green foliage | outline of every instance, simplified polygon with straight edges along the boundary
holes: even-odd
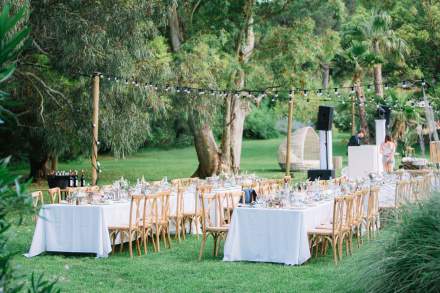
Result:
[[[17,57],[21,50],[22,45],[28,36],[30,31],[29,27],[25,27],[19,31],[15,31],[17,23],[25,16],[26,8],[24,5],[17,13],[10,15],[11,6],[8,2],[3,8],[0,15],[0,84],[4,83],[8,79],[12,76],[16,68],[16,63]],[[2,119],[5,114],[11,112],[4,106],[4,98],[8,96],[8,94],[0,89],[0,124],[4,123]]]
[[[344,280],[349,287],[344,290],[363,292],[437,292],[440,285],[440,232],[438,225],[440,218],[440,194],[434,194],[431,198],[420,203],[405,207],[397,216],[397,221],[393,226],[388,228],[388,232],[372,245],[368,252],[363,254],[361,258],[356,260],[358,267],[349,274],[348,280]]]
[[[275,138],[279,136],[279,132],[276,128],[276,124],[279,118],[276,114],[274,110],[270,108],[265,105],[263,105],[254,109],[246,118],[244,128],[244,137],[248,138],[259,139],[266,139]]]

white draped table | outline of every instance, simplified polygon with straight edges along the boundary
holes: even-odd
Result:
[[[25,256],[32,257],[40,254],[46,251],[55,252],[84,253],[93,253],[100,257],[107,257],[111,250],[111,243],[108,231],[108,226],[115,226],[128,225],[129,221],[130,206],[130,202],[123,203],[102,204],[94,205],[80,205],[54,204],[44,205],[40,210],[30,250]],[[184,212],[189,213],[194,212],[195,206],[195,190],[184,192]],[[213,192],[226,192],[241,191],[241,186],[232,186],[230,187],[220,187],[213,190]],[[170,215],[175,214],[177,202],[176,194],[172,194],[170,198]],[[195,229],[192,229],[194,234],[201,233]],[[174,224],[172,223],[170,230],[174,231]]]
[[[63,204],[55,204],[45,205],[41,208],[37,222],[30,250],[25,256],[32,257],[37,255],[45,251],[58,252],[85,253],[93,253],[100,257],[107,257],[111,250],[111,244],[108,229],[109,226],[128,224],[130,203],[122,203],[103,205],[83,205],[79,206]]]
[[[319,202],[316,206],[300,209],[281,209],[240,207],[235,209],[233,215],[224,250],[224,261],[243,261],[266,262],[281,263],[289,265],[299,265],[305,262],[311,257],[309,248],[307,230],[324,223],[329,223],[332,216],[333,201]]]

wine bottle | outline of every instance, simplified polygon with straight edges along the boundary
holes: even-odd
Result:
[[[72,187],[74,186],[74,181],[73,183],[74,179],[72,170],[69,170],[69,185],[67,186]]]
[[[81,187],[85,186],[84,175],[84,170],[82,170],[81,173],[80,184],[81,182]]]

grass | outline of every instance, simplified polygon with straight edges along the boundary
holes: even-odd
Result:
[[[123,159],[118,160],[108,155],[101,155],[99,159],[103,171],[100,175],[99,184],[107,184],[112,182],[122,176],[132,182],[135,182],[137,178],[144,176],[146,180],[159,180],[166,176],[170,179],[189,177],[193,174],[197,167],[197,157],[193,146],[176,149],[168,149],[152,148],[144,149],[135,154]],[[276,139],[264,140],[248,140],[244,141],[242,151],[241,168],[242,172],[255,173],[261,177],[272,178],[281,178],[284,174],[279,167],[277,159],[278,146],[285,139],[281,137]],[[73,161],[59,163],[58,170],[86,170],[86,178],[90,178],[90,161],[86,159],[80,159]],[[349,135],[344,133],[336,133],[333,140],[333,148],[334,156],[343,156],[344,165],[346,162],[346,145]],[[20,164],[12,167],[13,174],[25,176],[29,173],[27,164]],[[293,174],[295,180],[303,180],[307,175],[302,172],[297,172]],[[38,184],[33,184],[32,189],[47,188],[45,181]]]
[[[178,244],[174,242],[171,249],[130,259],[126,252],[112,256],[107,259],[97,259],[91,255],[76,255],[46,254],[29,259],[22,256],[29,249],[35,225],[30,217],[26,217],[23,225],[10,229],[11,237],[9,245],[19,251],[13,262],[18,272],[29,276],[32,272],[45,274],[47,278],[58,279],[58,285],[62,290],[72,292],[143,292],[147,291],[182,292],[230,292],[234,291],[253,292],[257,291],[322,292],[331,292],[337,290],[338,284],[345,276],[338,273],[340,269],[353,265],[346,257],[340,266],[335,267],[330,254],[326,257],[314,258],[302,266],[285,266],[277,264],[257,263],[226,263],[211,256],[212,242],[208,242],[203,262],[196,261],[200,242],[195,237]],[[102,156],[100,160],[104,171],[100,183],[108,183],[122,175],[132,181],[143,175],[149,180],[156,180],[165,176],[169,178],[189,177],[196,168],[196,155],[192,147],[168,150],[154,149],[144,150],[124,160],[115,160],[107,156]],[[262,141],[245,141],[243,146],[242,169],[266,177],[283,177],[277,162],[277,150],[282,138]],[[334,154],[345,156],[345,145],[348,135],[336,134],[334,140]],[[60,169],[75,169],[79,170],[89,168],[89,163],[85,159],[72,162],[60,163]],[[26,174],[27,170],[22,165],[14,168],[15,174]],[[297,180],[304,178],[304,174],[294,173]],[[32,188],[42,187],[33,185]]]

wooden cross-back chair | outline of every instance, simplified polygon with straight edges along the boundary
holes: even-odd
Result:
[[[54,187],[56,188],[52,188],[48,189],[48,192],[51,204],[60,203],[61,203],[61,191],[59,187]]]
[[[353,208],[353,213],[352,230],[355,233],[357,241],[357,246],[359,249],[361,242],[362,244],[362,228],[364,220],[364,212],[365,204],[367,201],[369,196],[369,192],[370,192],[368,188],[364,188],[354,193]]]
[[[130,257],[133,257],[133,251],[132,242],[136,240],[136,248],[138,255],[141,255],[140,243],[139,239],[143,238],[143,232],[142,228],[143,223],[142,202],[145,197],[142,195],[132,195],[131,197],[129,218],[128,225],[109,226],[109,230],[110,238],[112,241],[112,254],[115,249],[115,242],[118,235],[120,238],[120,251],[122,252],[124,244],[125,237],[127,237],[129,247],[129,251]]]
[[[38,208],[43,205],[44,205],[44,199],[43,192],[41,191],[35,191],[31,193],[32,203],[32,205],[36,212],[36,214],[34,214],[33,219],[35,221],[37,220]]]
[[[202,215],[201,213],[202,227],[202,241],[199,253],[199,261],[202,258],[207,238],[210,234],[213,237],[214,241],[213,255],[217,257],[221,239],[225,237],[228,231],[228,227],[225,218],[224,210],[225,194],[223,193],[217,193],[213,194],[201,193],[200,196],[201,207]]]
[[[395,198],[395,203],[394,208],[398,208],[402,206],[404,204],[412,201],[412,197],[411,192],[412,194],[411,186],[411,182],[408,180],[401,180],[396,183]]]
[[[233,210],[237,207],[240,202],[245,203],[245,193],[242,191],[235,191],[233,192],[227,192],[223,194],[222,195],[224,201],[222,205],[224,206],[224,214],[225,212],[224,218],[225,223],[229,224],[231,223]]]
[[[365,216],[364,215],[364,220],[368,234],[368,239],[369,239],[374,236],[376,231],[378,231],[379,225],[379,191],[380,191],[379,187],[375,186],[374,186],[370,188],[370,190],[367,203],[367,212]]]
[[[352,215],[353,203],[354,196],[341,196],[334,199],[332,223],[329,225],[322,225],[312,229],[308,230],[309,244],[312,254],[313,247],[315,247],[316,256],[319,250],[319,245],[321,245],[323,255],[327,253],[328,242],[331,245],[335,264],[342,259],[342,249],[343,241],[346,237],[348,239],[350,235]],[[350,245],[347,242],[347,247]]]
[[[171,184],[174,186],[176,186],[179,188],[185,188],[198,183],[199,179],[198,177],[194,177],[190,178],[183,178],[175,179],[171,180]]]
[[[147,209],[146,217],[148,217],[151,224],[152,230],[155,236],[156,247],[156,251],[160,251],[160,237],[161,235],[164,242],[165,247],[171,248],[171,243],[169,225],[170,217],[169,213],[170,209],[170,190],[159,192],[154,194],[145,196],[153,201],[152,202],[150,211]]]
[[[413,178],[410,180],[411,188],[411,202],[415,202],[420,200],[423,196],[424,188],[423,190],[424,181],[423,177],[416,177],[418,178]]]
[[[186,227],[186,223],[190,224],[189,225],[189,233],[192,233],[192,225],[194,224],[196,232],[196,236],[198,240],[199,236],[199,230],[201,219],[200,195],[205,194],[211,193],[213,189],[214,188],[210,185],[199,185],[196,189],[196,193],[194,199],[194,210],[192,211],[186,211],[184,212],[183,221],[183,226]]]
[[[170,221],[174,222],[175,224],[175,239],[177,239],[180,243],[181,239],[181,235],[184,240],[186,238],[185,234],[184,217],[184,194],[186,190],[186,188],[179,187],[176,194],[172,195],[171,194],[171,198],[176,197],[176,205],[175,209],[171,215],[170,213]]]
[[[39,208],[37,207],[40,206],[44,204],[44,200],[43,193],[42,191],[35,191],[31,193],[33,207],[35,208]]]

